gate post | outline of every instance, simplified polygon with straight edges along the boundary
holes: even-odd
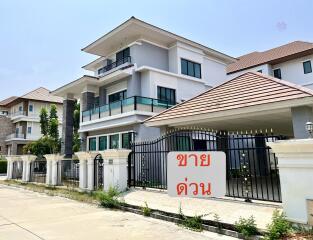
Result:
[[[21,158],[23,162],[23,172],[22,181],[27,182],[31,181],[30,180],[30,175],[31,171],[30,166],[32,161],[34,161],[37,157],[38,156],[27,154],[29,155],[21,155]]]
[[[125,191],[127,188],[127,172],[128,160],[128,156],[131,151],[132,150],[122,149],[109,149],[111,150],[106,150],[100,152],[103,158],[103,178],[104,191],[108,191],[110,187],[114,187],[118,188],[119,191]]]
[[[87,186],[88,190],[92,191],[95,190],[94,187],[94,166],[95,168],[94,163],[94,158],[89,157],[87,161],[87,168],[88,172],[87,177],[88,175]]]
[[[312,185],[313,181],[313,139],[299,139],[295,140],[285,140],[273,142],[268,142],[267,145],[270,146],[275,153],[278,159],[278,165],[280,177],[282,200],[283,209],[288,219],[295,222],[307,224],[308,223],[313,225],[313,208],[309,206],[313,203],[313,189]]]
[[[87,152],[75,152],[75,155],[78,157],[79,161],[79,188],[83,190],[86,190],[87,186],[87,160],[88,156]]]
[[[7,162],[7,180],[11,180],[13,176],[13,165],[14,157],[12,156],[6,156]]]
[[[57,164],[61,158],[62,156],[58,154],[47,154],[43,156],[46,158],[47,163],[47,167],[46,172],[47,170],[46,179],[46,184],[48,185],[52,185],[54,186],[58,184],[58,173]]]

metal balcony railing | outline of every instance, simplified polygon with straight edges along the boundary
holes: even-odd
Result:
[[[119,66],[125,63],[131,63],[131,57],[129,56],[124,58],[123,58],[116,61],[103,67],[103,68],[98,69],[98,75],[102,75],[111,70],[118,67]]]
[[[99,119],[110,116],[116,115],[133,111],[152,112],[159,113],[174,105],[168,103],[168,101],[163,100],[144,97],[138,96],[134,96],[121,100],[117,101],[101,106],[88,110],[82,112],[82,122],[85,122],[93,120]]]

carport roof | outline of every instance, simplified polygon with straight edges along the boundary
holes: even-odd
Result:
[[[239,76],[209,90],[191,99],[177,105],[154,116],[145,120],[145,124],[149,126],[160,126],[174,124],[178,122],[182,123],[188,119],[197,119],[205,117],[207,119],[218,113],[222,116],[224,113],[236,110],[239,112],[240,109],[249,109],[249,112],[257,111],[256,106],[268,106],[272,104],[276,104],[288,103],[291,101],[297,100],[297,104],[299,104],[299,100],[306,100],[304,104],[313,104],[313,90],[282,80],[277,79],[257,72],[248,72]]]

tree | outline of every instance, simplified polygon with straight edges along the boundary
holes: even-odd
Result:
[[[50,118],[49,125],[49,137],[51,137],[53,139],[58,140],[59,138],[59,134],[58,127],[59,123],[57,119],[53,118],[51,120]]]
[[[50,107],[50,114],[49,119],[58,119],[57,110],[57,108],[55,104],[51,104]]]
[[[79,128],[80,118],[80,104],[76,102],[75,104],[73,116],[73,127],[74,133],[77,133]]]
[[[40,119],[41,135],[42,133],[45,137],[46,136],[48,135],[49,123],[47,109],[45,108],[41,108],[40,113]]]

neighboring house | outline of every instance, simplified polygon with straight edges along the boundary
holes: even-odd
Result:
[[[313,121],[313,115],[312,111],[313,103],[313,90],[282,80],[256,72],[247,72],[201,94],[176,106],[146,120],[145,125],[152,127],[156,127],[163,128],[163,131],[167,131],[172,128],[179,128],[191,126],[195,126],[207,128],[220,131],[240,131],[254,134],[256,129],[260,134],[260,130],[264,132],[273,129],[274,133],[278,135],[283,135],[292,138],[307,138],[309,135],[305,128],[306,122]]]
[[[0,102],[1,109],[6,112],[0,119],[0,141],[1,153],[7,155],[18,155],[22,154],[23,146],[32,141],[37,140],[41,137],[40,120],[40,111],[44,106],[49,112],[50,104],[56,104],[60,123],[59,129],[60,135],[62,130],[62,116],[63,112],[62,103],[63,99],[62,98],[51,95],[49,90],[41,87],[30,92],[20,97],[12,97]]]
[[[66,155],[71,155],[72,134],[72,126],[71,117],[74,99],[79,99],[81,106],[82,113],[79,132],[80,132],[83,145],[82,150],[103,150],[109,148],[129,148],[129,143],[134,133],[137,140],[160,136],[160,130],[156,128],[148,128],[143,125],[142,121],[174,105],[178,102],[182,102],[226,80],[226,66],[236,60],[232,57],[132,17],[122,24],[81,50],[85,52],[99,56],[96,60],[84,66],[84,69],[94,73],[90,76],[86,75],[52,92],[55,95],[65,98],[64,105],[66,116],[64,116],[64,144],[63,150]]]
[[[237,62],[230,64],[227,68],[228,79],[231,79],[244,73],[250,71],[255,71],[282,79],[303,86],[313,89],[313,74],[312,70],[313,58],[313,43],[300,41],[296,41],[262,52],[253,52],[239,57]]]

